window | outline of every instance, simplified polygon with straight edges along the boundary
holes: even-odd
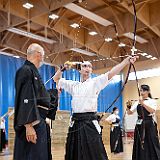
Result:
[[[160,68],[155,68],[146,70],[140,71],[138,71],[136,72],[138,80],[139,79],[147,78],[151,77],[155,77],[160,76]],[[133,73],[132,71],[129,75],[128,81],[129,80],[135,80],[136,79],[134,71]]]

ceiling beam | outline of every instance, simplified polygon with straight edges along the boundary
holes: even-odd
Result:
[[[9,33],[10,32],[6,32],[2,39],[1,40],[0,44],[1,43],[2,45],[4,41],[7,37]]]
[[[160,55],[158,49],[155,44],[153,40],[153,38],[147,30],[146,33],[147,33],[151,43],[150,43],[153,47],[154,50],[156,54],[157,59],[158,58],[160,58]]]
[[[65,13],[66,9],[64,8],[60,8],[56,14],[57,15],[60,17],[56,20],[52,19],[51,19],[48,25],[51,26],[53,24],[51,23],[56,23],[56,21],[57,21],[63,17]]]
[[[4,5],[3,2],[3,0],[0,0],[0,10],[4,11],[4,12],[8,13],[9,10],[11,14],[26,20],[32,20],[32,19],[40,16],[43,15],[47,14],[48,15],[49,13],[62,7],[66,4],[71,3],[77,0],[70,0],[56,1],[52,1],[52,4],[49,10],[47,9],[42,9],[42,10],[40,9],[45,7],[43,5],[40,7],[36,8],[36,7],[34,8],[30,11],[29,11],[21,6],[24,4],[21,1],[13,0],[12,1],[10,0],[10,8],[8,8],[8,5]],[[38,2],[40,1],[36,0],[37,1],[36,4],[37,5],[40,3]],[[47,19],[48,21],[48,18]]]
[[[43,14],[42,12],[39,16],[32,17],[33,15],[31,17],[31,21],[35,23],[48,28],[55,31],[60,34],[64,33],[63,34],[65,40],[65,36],[66,37],[67,40],[63,42],[66,43],[63,47],[59,45],[54,45],[55,49],[50,53],[53,59],[56,53],[61,53],[66,51],[73,47],[73,43],[75,40],[75,32],[69,32],[73,29],[69,26],[70,22],[70,21],[64,17],[59,20],[52,28],[48,24],[48,12],[46,13],[45,9]],[[104,43],[104,37],[101,35],[105,35],[104,34],[93,37],[88,35],[88,30],[84,29],[86,28],[80,27],[78,35],[76,39],[76,47],[80,47],[84,46],[95,52],[100,55],[104,56],[105,57],[111,57],[114,53],[115,55],[115,51],[117,48],[117,44],[113,42],[112,44],[106,43]],[[122,24],[125,29],[124,33],[125,32],[131,31],[132,28],[133,30],[133,21],[130,19],[134,17],[131,14],[130,16],[126,14],[122,16],[118,14],[117,16],[121,22],[121,26]],[[103,33],[104,32],[112,37],[115,37],[115,32],[113,28],[109,27],[107,27],[107,31],[106,32],[106,28],[102,27],[102,28],[97,24],[93,27],[98,28],[99,32]],[[11,4],[11,14],[19,17],[26,21],[27,20],[26,16],[26,12],[24,12],[20,10],[18,14],[13,6],[13,9]],[[145,28],[145,24],[144,26],[143,23],[138,23],[137,30]],[[68,44],[67,43],[68,39],[67,38],[71,39],[70,40]],[[120,30],[119,34],[123,34],[122,30],[121,32]],[[14,43],[13,40],[12,43]],[[62,58],[64,58],[63,55]],[[19,5],[21,4],[16,4]],[[1,4],[0,7],[1,9]]]
[[[30,20],[40,25],[45,26],[48,24],[48,15],[47,17],[48,14],[44,15],[38,17],[34,17],[31,19]],[[127,16],[124,18],[122,19],[121,17],[120,20],[123,21],[121,20],[125,21],[122,23],[122,24],[124,27],[126,31],[124,32],[129,32],[130,28],[129,26],[130,26],[134,26],[132,24],[132,22],[130,22],[130,25],[127,24],[129,23],[124,23],[130,21],[130,18],[129,21]],[[106,35],[107,35],[111,37],[112,37],[116,34],[115,33],[114,31],[110,32],[110,27],[106,27],[109,28],[108,33],[106,31]],[[26,16],[22,13],[24,12],[19,12],[19,15],[16,16],[21,16],[21,18],[25,17]],[[16,12],[14,12],[14,9],[10,9],[12,10],[12,14],[16,14]],[[140,28],[144,27],[142,26],[142,24]],[[109,35],[112,33],[114,35]],[[125,19],[125,20],[126,21],[122,20]],[[21,6],[16,6],[19,7]],[[119,34],[121,34],[120,32]],[[123,16],[124,17],[124,14]],[[120,18],[121,16],[122,17],[121,15]]]
[[[144,5],[142,4],[147,3],[152,1],[154,0],[140,0],[135,3],[136,5],[136,6],[140,5]],[[131,6],[133,4],[130,2],[129,6]]]
[[[21,55],[26,56],[26,53],[22,51],[18,48],[15,48],[11,46],[8,44],[4,44],[3,46],[10,49],[19,53],[21,53]]]
[[[124,28],[121,22],[120,18],[121,17],[116,14],[117,9],[115,9],[113,5],[109,5],[111,4],[107,1],[105,0],[101,0],[106,4],[107,8],[108,6],[110,10],[115,19],[115,20],[119,25],[122,31],[124,31]]]
[[[49,9],[49,4],[45,1],[47,0],[40,0],[47,9]]]
[[[150,24],[151,26],[155,26],[160,24],[160,19],[159,21],[160,15],[160,10],[159,12],[160,8],[160,1],[155,2],[157,3],[153,3],[149,5],[150,19]]]
[[[158,37],[154,37],[154,39],[153,37],[151,41],[151,38],[148,43],[141,44],[137,43],[136,46],[136,48],[140,49],[142,51],[147,53],[148,54],[156,57],[159,58],[160,54],[159,55],[160,51],[160,38]],[[154,48],[155,45],[156,48]]]
[[[137,18],[143,23],[151,30],[159,37],[160,37],[160,30],[155,26],[151,26],[150,23],[150,17],[149,12],[150,14],[149,8],[149,4],[145,5],[137,14]],[[129,6],[127,2],[128,1],[123,1],[120,3],[121,5],[122,6],[133,15],[134,15],[133,6]]]
[[[0,49],[0,53],[1,52],[5,50],[9,48],[7,47],[3,47],[5,48]]]

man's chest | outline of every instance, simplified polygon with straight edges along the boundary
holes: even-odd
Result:
[[[85,96],[96,94],[96,87],[94,82],[92,80],[91,82],[83,83],[79,83],[79,84],[74,86],[73,89],[73,94],[76,95],[87,95]]]

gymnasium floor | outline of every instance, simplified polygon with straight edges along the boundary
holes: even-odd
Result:
[[[110,153],[110,149],[108,145],[106,147],[105,145],[109,159],[110,160],[131,160],[132,150],[132,148],[133,142],[132,142],[129,140],[128,140],[123,143],[125,143],[124,146],[124,152],[119,154],[112,154]],[[60,146],[54,146],[53,149],[53,160],[64,160],[64,155],[65,149],[64,151],[64,146],[58,145]],[[0,156],[0,160],[13,160],[12,157],[12,155],[7,155],[9,156]]]

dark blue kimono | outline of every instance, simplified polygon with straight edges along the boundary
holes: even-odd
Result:
[[[16,74],[15,85],[16,89],[15,106],[15,110],[14,127],[16,135],[15,139],[14,156],[14,160],[50,160],[51,158],[50,147],[49,149],[50,144],[48,144],[49,140],[50,137],[48,137],[49,133],[49,129],[47,130],[48,127],[45,121],[46,118],[49,111],[48,112],[47,108],[50,108],[50,95],[45,88],[37,69],[31,62],[27,61],[26,61],[24,65],[18,70]],[[34,126],[37,136],[37,142],[38,143],[34,144],[30,142],[27,142],[26,137],[26,133],[25,126],[23,125],[34,122],[36,121],[40,122]],[[37,106],[42,106],[45,108],[40,108]]]

